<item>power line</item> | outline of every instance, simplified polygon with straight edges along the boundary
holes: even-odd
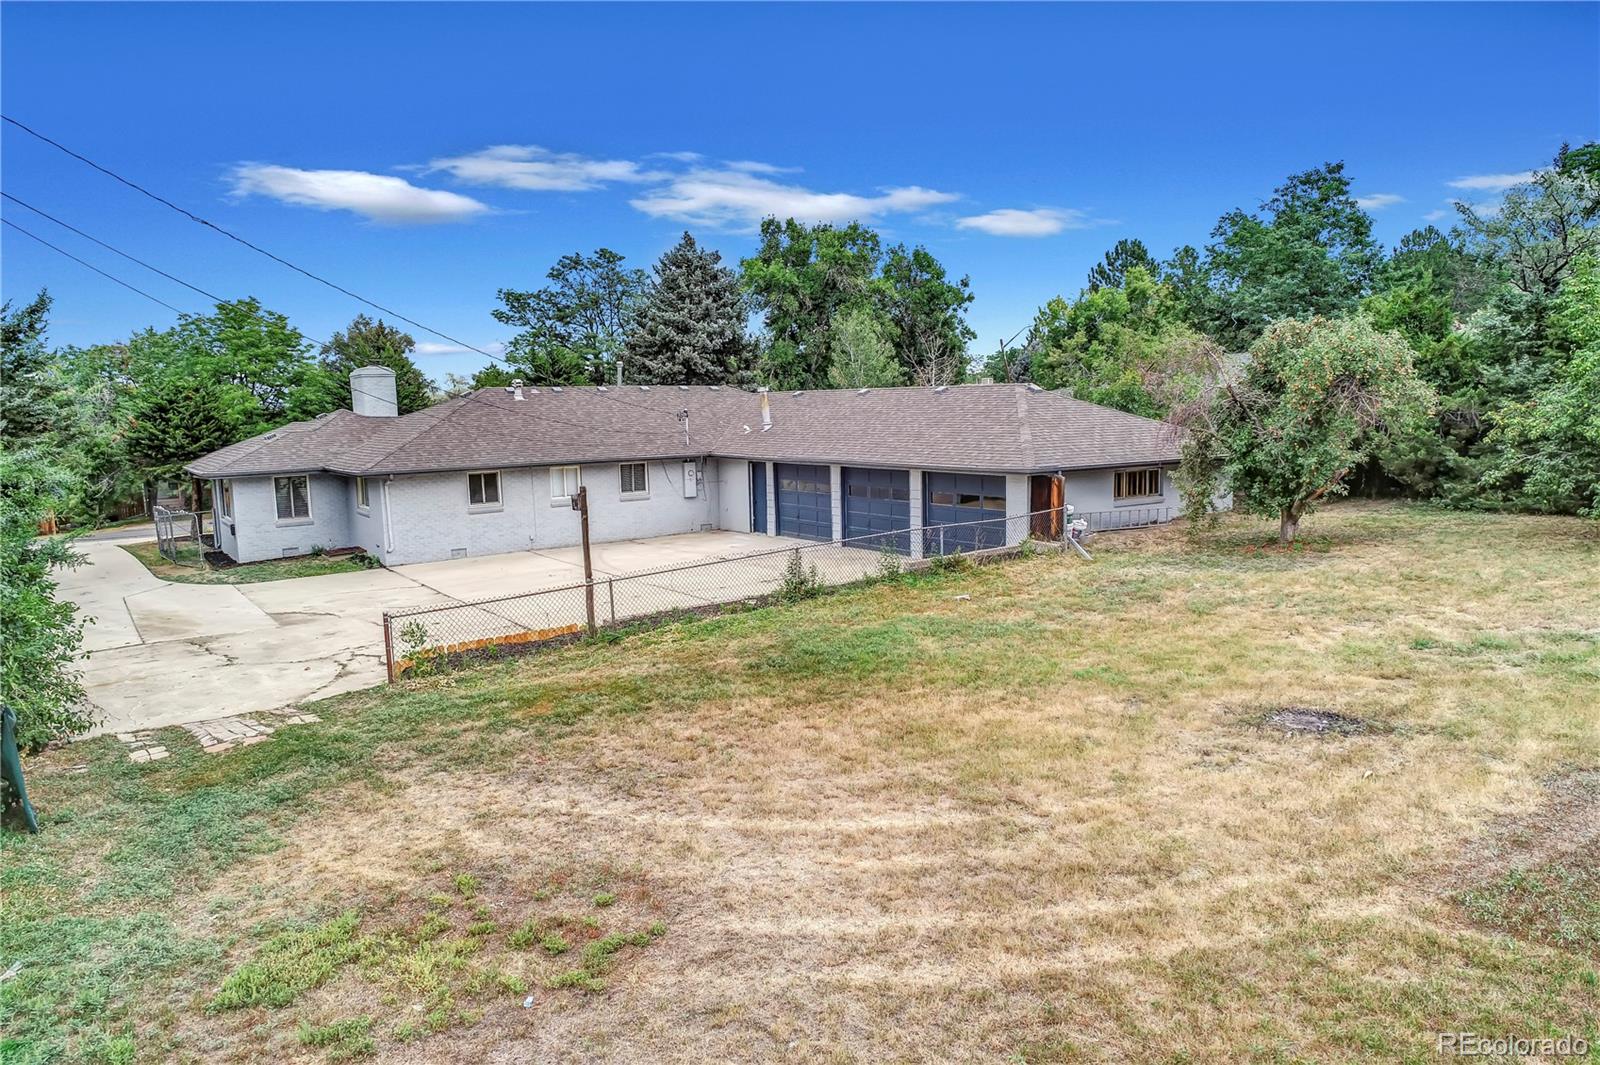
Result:
[[[0,222],[23,233],[43,245],[103,277],[180,315],[188,317],[192,314],[174,306],[143,290],[95,266],[9,220],[0,217]],[[217,299],[199,288],[124,253],[78,229],[51,217],[51,220],[96,243],[143,265],[184,286],[211,298]],[[537,416],[547,423],[565,426],[587,434],[593,434],[597,431],[594,426],[552,417],[541,412]],[[609,435],[629,436],[659,440],[662,434],[645,431],[618,429],[603,430]],[[479,403],[497,411],[502,408],[479,397],[473,391],[457,398]],[[378,395],[356,387],[352,382],[351,392],[387,403],[390,397]],[[313,338],[306,338],[326,348],[332,346],[330,341],[317,341]],[[258,313],[254,314],[258,321],[266,320]],[[37,212],[48,218],[43,212]]]
[[[106,272],[24,228],[8,219],[0,218],[0,222],[8,226],[109,280],[181,315],[187,313],[180,309]]]
[[[217,303],[226,302],[223,298],[189,283],[147,262],[121,250],[20,199],[8,192],[0,191],[0,196],[110,251],[150,270]]]
[[[192,221],[208,228],[317,282],[419,329],[497,362],[504,362],[498,356],[444,333],[369,299],[288,260],[200,216],[73,150],[8,115],[0,114],[0,118],[21,130],[130,188],[177,212]]]

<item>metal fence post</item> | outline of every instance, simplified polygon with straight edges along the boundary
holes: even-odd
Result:
[[[615,577],[608,580],[608,593],[610,613],[610,622],[613,627],[616,623],[616,605],[614,583],[615,585]]]

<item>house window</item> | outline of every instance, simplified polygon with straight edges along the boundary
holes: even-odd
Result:
[[[476,508],[493,508],[501,505],[500,482],[500,475],[498,471],[468,473],[469,506]]]
[[[278,521],[301,521],[310,519],[309,490],[309,481],[306,475],[273,478],[276,507],[276,513]]]
[[[1114,473],[1114,500],[1119,501],[1157,497],[1162,495],[1161,469],[1157,468],[1119,470]]]
[[[621,494],[625,497],[641,497],[648,494],[647,470],[647,463],[624,463],[619,466],[620,476]]]
[[[363,477],[357,477],[355,481],[356,502],[359,509],[369,509],[369,500],[367,479]]]
[[[576,466],[558,466],[550,468],[550,492],[552,506],[569,506],[571,500],[577,493],[580,486],[580,468]]]
[[[218,482],[217,501],[220,514],[226,518],[232,518],[232,493],[231,480],[221,480]]]

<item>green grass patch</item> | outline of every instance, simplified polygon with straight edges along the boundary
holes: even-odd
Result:
[[[342,967],[360,958],[369,948],[371,942],[355,934],[360,920],[354,912],[349,912],[319,925],[280,932],[267,941],[252,959],[229,975],[208,1006],[214,1012],[257,1006],[282,1007],[290,1004],[301,994],[324,983]]]
[[[376,1044],[370,1033],[373,1025],[372,1017],[363,1016],[338,1021],[323,1025],[313,1025],[303,1019],[298,1026],[298,1039],[302,1045],[327,1049],[327,1061],[335,1062],[372,1054],[376,1049]]]
[[[190,549],[192,559],[188,565],[174,564],[161,555],[157,544],[153,541],[119,545],[144,565],[153,575],[169,582],[203,584],[247,584],[339,573],[360,572],[372,567],[358,560],[360,555],[305,555],[244,564],[222,568],[212,568],[202,561],[198,551]]]
[[[1460,893],[1459,901],[1475,922],[1497,931],[1565,949],[1588,952],[1600,956],[1600,858],[1589,854],[1589,861],[1553,862],[1530,869],[1514,869],[1489,884]]]

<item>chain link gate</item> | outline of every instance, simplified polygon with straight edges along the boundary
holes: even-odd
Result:
[[[184,510],[173,510],[156,504],[152,510],[159,553],[165,559],[173,564],[204,569],[206,547],[202,538],[202,520],[199,514]]]

